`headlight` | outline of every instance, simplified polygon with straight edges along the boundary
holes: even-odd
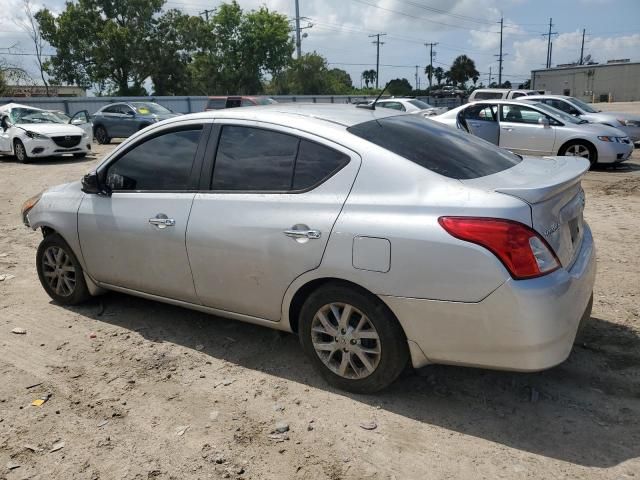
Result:
[[[629,137],[624,137],[604,136],[598,136],[597,138],[602,141],[608,142],[621,143],[628,143],[627,140],[629,140]]]
[[[29,138],[43,140],[47,140],[49,137],[46,136],[32,131],[26,131],[26,134]]]
[[[39,201],[41,199],[43,192],[41,192],[34,196],[33,196],[24,202],[21,209],[21,213],[23,222],[26,226],[30,226],[27,216],[28,214]]]

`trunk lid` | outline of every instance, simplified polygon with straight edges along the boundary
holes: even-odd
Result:
[[[563,267],[569,268],[580,249],[583,236],[583,211],[585,203],[584,191],[581,186],[581,178],[589,169],[589,161],[579,157],[523,157],[522,162],[511,168],[492,175],[475,179],[461,181],[466,185],[493,191],[518,198],[529,204],[531,211],[531,225],[552,247]]]

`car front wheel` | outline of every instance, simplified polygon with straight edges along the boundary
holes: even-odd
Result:
[[[74,305],[82,303],[89,299],[90,295],[84,277],[83,270],[71,249],[61,236],[57,234],[49,234],[43,239],[38,248],[36,256],[36,263],[39,280],[47,293],[56,303],[67,305]]]
[[[25,147],[23,143],[18,139],[14,139],[14,154],[17,160],[21,163],[28,163],[30,160]]]
[[[579,141],[575,141],[567,144],[563,146],[557,155],[564,156],[577,156],[582,157],[588,160],[593,167],[597,162],[597,152],[595,148],[589,144],[585,142]]]
[[[408,356],[407,340],[401,327],[391,312],[377,297],[345,284],[338,283],[324,286],[312,293],[303,306],[300,314],[299,333],[301,344],[315,367],[328,383],[340,389],[357,393],[374,393],[388,386],[398,377],[407,364]]]
[[[111,140],[111,139],[108,135],[107,131],[104,126],[99,126],[95,128],[94,137],[99,144],[109,144]]]

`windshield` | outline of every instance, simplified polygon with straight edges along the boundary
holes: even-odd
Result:
[[[542,103],[536,102],[535,105],[538,109],[556,117],[564,122],[569,123],[577,124],[584,123],[584,121],[580,119],[568,114],[563,111]]]
[[[421,109],[428,109],[433,108],[431,105],[423,101],[415,99],[416,100],[410,100],[407,102],[414,106]]]
[[[581,109],[588,113],[597,113],[600,111],[595,109],[590,105],[576,98],[571,97],[573,98],[567,98],[566,100]]]
[[[67,123],[72,119],[64,113],[59,111],[50,111],[50,113],[59,118],[62,122]]]
[[[520,163],[521,158],[508,151],[497,147],[477,137],[415,115],[398,115],[365,122],[348,127],[349,132],[434,172],[450,178],[463,180],[487,176],[508,169]]]
[[[172,112],[166,108],[158,104],[151,102],[133,102],[132,104],[139,114],[146,115],[151,113],[154,114],[158,114],[162,115],[167,114],[171,114]]]
[[[53,123],[57,124],[68,123],[56,115],[47,111],[28,108],[12,108],[10,114],[11,122],[14,124],[32,124]]]
[[[274,104],[278,103],[274,100],[270,98],[266,97],[258,97],[254,99],[257,104],[260,105],[268,105]]]

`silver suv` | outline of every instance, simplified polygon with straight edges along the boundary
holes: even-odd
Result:
[[[595,271],[593,239],[582,215],[584,196],[579,181],[590,165],[584,159],[570,157],[543,160],[517,156],[479,139],[415,115],[353,106],[281,104],[247,109],[235,109],[182,116],[152,125],[121,144],[81,181],[55,187],[28,201],[23,208],[24,223],[45,233],[37,252],[37,270],[43,287],[56,302],[74,305],[106,290],[123,292],[290,332],[295,331],[314,365],[331,384],[350,391],[371,392],[387,386],[410,362],[415,368],[434,362],[528,371],[552,367],[568,357],[581,319],[589,316]]]

